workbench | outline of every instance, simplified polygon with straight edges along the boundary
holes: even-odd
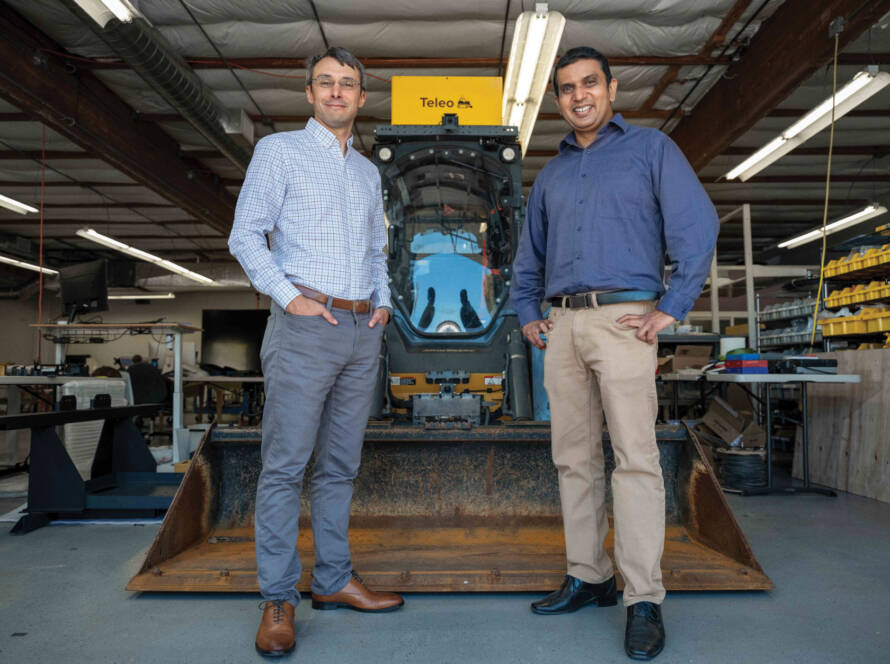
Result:
[[[734,383],[742,385],[760,384],[765,386],[763,399],[764,423],[766,442],[767,486],[762,488],[745,490],[742,495],[757,495],[774,494],[791,495],[805,493],[814,493],[833,497],[837,495],[833,490],[812,486],[809,481],[808,460],[807,401],[807,385],[811,383],[860,383],[860,376],[853,374],[773,373],[765,374],[732,374],[706,373],[706,381],[717,383]],[[780,488],[773,488],[771,456],[772,449],[771,406],[770,388],[773,384],[799,384],[802,415],[801,419],[803,478],[804,485],[800,487],[791,486]]]

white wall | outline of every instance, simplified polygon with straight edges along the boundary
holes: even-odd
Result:
[[[265,296],[257,297],[253,291],[228,291],[216,292],[203,291],[178,293],[175,300],[152,300],[147,304],[139,304],[126,300],[109,301],[109,311],[84,316],[89,319],[101,317],[101,323],[125,323],[146,322],[165,317],[165,323],[182,323],[201,327],[203,309],[235,309],[270,308],[270,299]],[[28,325],[37,321],[37,296],[24,300],[0,300],[0,361],[29,364],[37,357],[37,341],[35,333]],[[125,336],[112,342],[100,344],[70,345],[66,348],[69,354],[90,354],[95,366],[113,365],[113,358],[140,354],[147,359],[156,355],[157,341],[149,335]],[[44,323],[58,319],[60,309],[59,302],[54,293],[44,294]],[[42,363],[54,362],[54,348],[51,342],[41,340]],[[184,342],[193,342],[200,353],[201,333],[183,335]]]

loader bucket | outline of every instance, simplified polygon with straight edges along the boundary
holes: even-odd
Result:
[[[352,506],[350,537],[354,566],[372,588],[398,591],[545,591],[560,585],[566,568],[556,473],[550,457],[549,424],[541,422],[465,429],[369,424]],[[128,582],[128,591],[257,592],[253,531],[255,489],[260,467],[260,432],[259,428],[214,428],[206,433],[139,572]],[[667,499],[667,531],[662,566],[667,590],[764,590],[774,587],[757,562],[691,432],[682,427],[657,428]],[[309,524],[308,492],[304,491],[299,546],[304,572],[297,588],[308,591],[313,560],[312,533]],[[604,443],[609,471],[614,466],[607,435]],[[306,469],[307,488],[312,468]],[[606,543],[611,552],[612,533]]]

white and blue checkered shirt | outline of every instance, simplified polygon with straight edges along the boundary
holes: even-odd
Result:
[[[384,249],[386,237],[380,178],[376,167],[353,148],[350,136],[345,157],[336,136],[311,117],[304,130],[275,133],[258,141],[237,202],[234,221],[228,244],[230,252],[239,262],[256,288],[270,297],[283,308],[299,293],[294,284],[301,284],[330,296],[351,300],[371,299],[374,307],[391,307]]]

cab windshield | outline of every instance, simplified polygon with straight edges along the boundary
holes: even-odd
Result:
[[[443,335],[482,332],[489,326],[496,311],[508,293],[500,269],[510,264],[509,209],[503,210],[497,201],[511,188],[509,174],[496,157],[473,148],[443,146],[423,149],[402,156],[384,171],[384,193],[390,245],[389,264],[393,292],[414,327],[420,332]]]

